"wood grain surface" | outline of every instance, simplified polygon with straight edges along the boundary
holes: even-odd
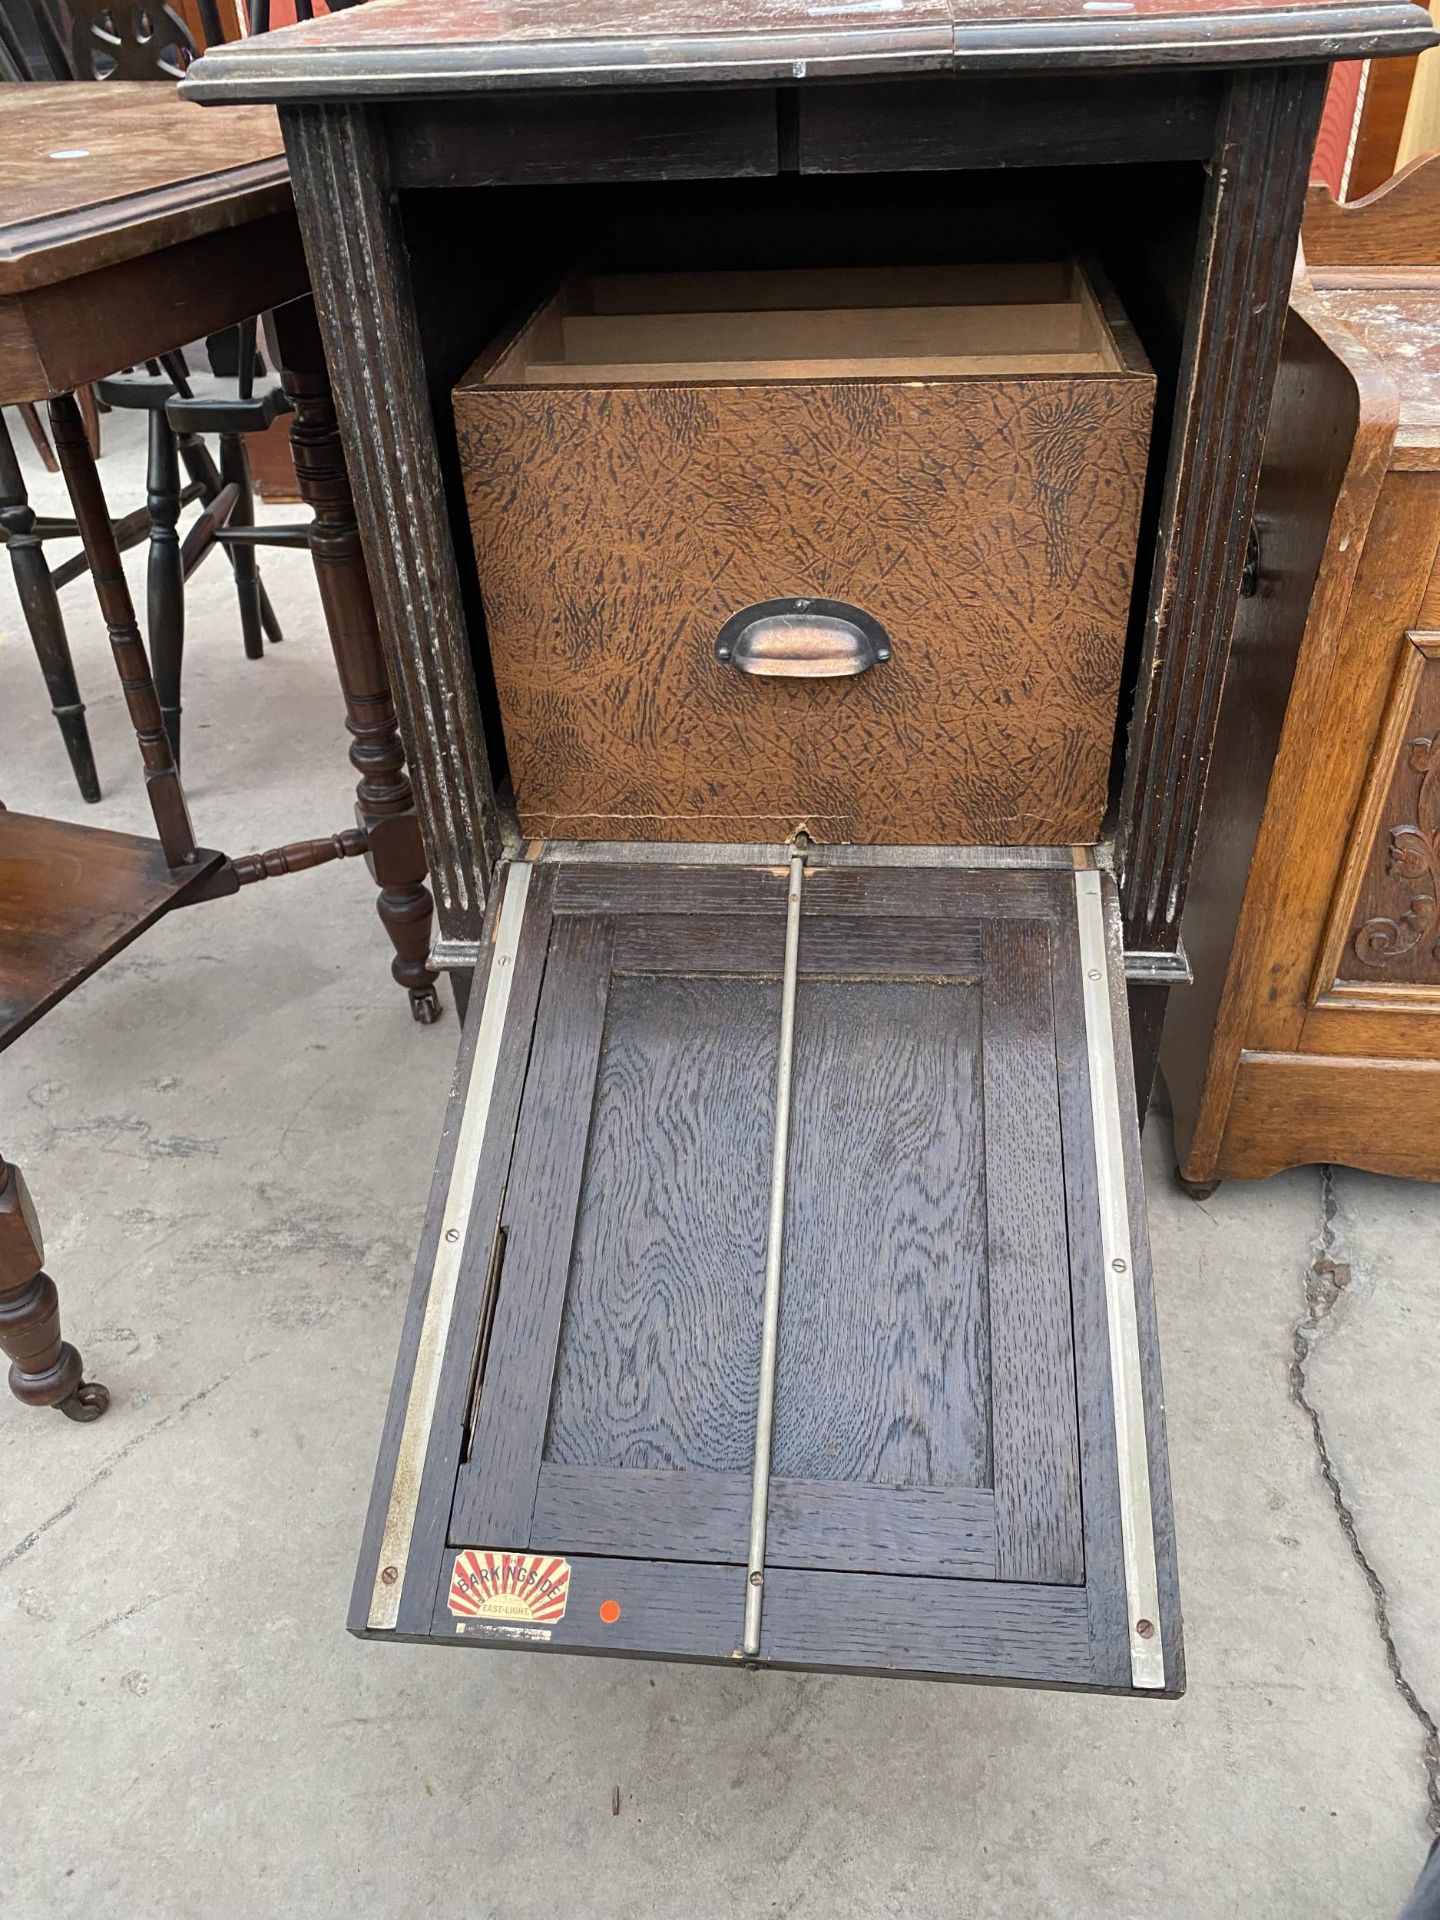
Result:
[[[772,1479],[767,1534],[767,1564],[849,1570],[867,1566],[924,1576],[991,1580],[995,1577],[994,1495],[987,1490],[820,1480]],[[750,1474],[684,1473],[662,1470],[573,1469],[546,1462],[541,1467],[532,1531],[534,1542],[563,1541],[568,1552],[614,1554],[628,1558],[678,1554],[688,1561],[735,1562],[737,1543],[747,1536],[751,1495]]]
[[[169,867],[159,841],[0,809],[0,1051],[162,915],[198,889],[223,861],[220,854],[202,852],[186,866]]]
[[[1440,917],[1435,906],[1440,859],[1433,743],[1440,731],[1433,593],[1440,533],[1440,443],[1425,419],[1440,389],[1433,291],[1426,291],[1421,227],[1402,212],[1425,187],[1417,173],[1406,196],[1373,195],[1363,210],[1346,210],[1339,264],[1313,270],[1319,287],[1296,289],[1259,496],[1260,592],[1241,606],[1222,730],[1229,779],[1199,846],[1197,897],[1185,925],[1198,991],[1175,1005],[1163,1044],[1182,1176],[1200,1185],[1321,1159],[1414,1177],[1440,1177],[1440,1162],[1421,1118],[1431,1097],[1426,1077],[1401,1095],[1402,1076],[1434,1058],[1440,1026]],[[1402,259],[1388,268],[1375,264],[1387,234]],[[1440,229],[1431,222],[1429,260],[1440,263]]]
[[[1421,156],[1369,194],[1344,205],[1337,204],[1325,188],[1312,185],[1307,198],[1302,229],[1307,268],[1372,269],[1391,271],[1405,266],[1435,271],[1440,265],[1440,241],[1440,154]]]
[[[6,199],[0,222],[0,293],[8,293],[74,276],[290,208],[291,198],[278,123],[273,110],[255,106],[208,115],[164,85],[117,82],[0,87],[0,147],[5,153]]]
[[[545,1434],[549,1379],[560,1333],[608,991],[611,925],[604,917],[562,920],[553,934],[516,1138],[514,1166],[524,1175],[517,1194],[513,1175],[501,1224],[507,1232],[504,1269],[474,1424],[471,1457],[485,1463],[485,1473],[468,1476],[463,1524],[473,1538],[484,1542],[521,1544],[528,1539]]]
[[[1225,64],[1330,59],[1419,50],[1435,37],[1423,8],[1397,0],[1316,0],[1308,7],[1253,0],[1137,0],[1116,17],[1080,0],[858,0],[842,14],[819,13],[801,0],[732,0],[711,7],[694,0],[513,0],[505,7],[478,9],[455,0],[381,0],[377,9],[352,10],[213,51],[191,71],[186,90],[209,100],[450,93],[501,87],[608,87],[677,81],[804,80],[975,67],[990,70]]]
[[[1289,316],[1256,507],[1261,572],[1257,592],[1238,601],[1232,657],[1218,727],[1214,793],[1197,837],[1192,890],[1182,929],[1196,984],[1171,1004],[1160,1057],[1174,1112],[1178,1163],[1188,1179],[1206,1180],[1213,1162],[1243,1040],[1248,997],[1265,970],[1251,969],[1301,877],[1300,846],[1280,822],[1308,786],[1318,797],[1334,784],[1330,758],[1310,750],[1323,721],[1329,670],[1315,651],[1302,671],[1300,650],[1307,627],[1333,635],[1351,589],[1393,441],[1398,402],[1392,382],[1372,356],[1337,352],[1339,329],[1313,294],[1298,291]],[[1307,857],[1324,857],[1324,843],[1305,836]],[[1286,728],[1296,744],[1276,759]]]
[[[753,1444],[765,1247],[765,1197],[770,1159],[779,1010],[779,980],[634,977],[615,978],[611,988],[557,1361],[546,1458],[561,1464],[748,1472]]]
[[[990,1486],[989,1328],[985,1243],[984,1135],[980,1103],[980,990],[976,984],[850,979],[817,980],[798,1001],[773,1467],[778,1476],[933,1488]],[[867,946],[854,943],[848,966],[863,974]]]
[[[985,927],[983,1102],[984,1106],[994,1479],[997,1498],[997,1562],[1000,1578],[1075,1583],[1084,1573],[1070,1272],[1056,1067],[1060,1044],[1055,1027],[1048,930],[1042,925],[1012,922]]]
[[[556,390],[460,387],[455,408],[491,649],[522,829],[571,838],[782,839],[802,825],[819,841],[1078,843],[1096,836],[1105,803],[1153,384],[1146,376],[1093,375],[898,383],[850,382]],[[873,615],[893,638],[894,658],[851,680],[754,680],[715,660],[715,634],[734,611],[789,594],[841,599]]]
[[[782,1594],[761,1649],[762,1664],[977,1677],[1127,1689],[1129,1665],[1073,875],[1061,870],[876,869],[817,869],[801,940],[827,935],[828,970],[802,973],[776,1461],[769,1513],[767,1600]],[[571,1600],[545,1647],[729,1661],[744,1574],[753,1384],[718,1348],[757,1347],[778,980],[755,956],[759,899],[782,919],[772,871],[732,867],[610,869],[542,865],[520,955],[527,984],[501,1046],[507,1092],[487,1138],[416,1527],[430,1601],[402,1605],[397,1634],[496,1645],[445,1606],[452,1550],[460,1544],[559,1555],[570,1561]],[[1167,1479],[1154,1469],[1168,1689],[1182,1685]],[[502,1185],[508,1237],[468,1448],[466,1407]],[[933,958],[947,930],[970,970],[901,975],[889,944]],[[1025,1190],[1043,1221],[1039,1280],[1029,1272],[1013,1233]],[[1132,1218],[1146,1365],[1156,1373],[1142,1218]],[[1005,1513],[1038,1531],[1026,1571],[1000,1537]],[[1069,1422],[1051,1405],[1052,1357],[1070,1351]],[[1117,1035],[1124,990],[1113,887],[1109,946]],[[1074,1287],[1052,1285],[1051,1248],[1075,1248]],[[1027,1418],[1036,1449],[1056,1448],[1054,1462],[1020,1459],[1017,1439]],[[1151,1451],[1164,1440],[1153,1377],[1147,1380]],[[1076,1430],[1085,1479],[1084,1543],[1077,1537]],[[514,1119],[515,1081],[529,1049],[527,1083]],[[570,881],[592,889],[555,912]],[[550,947],[537,1008],[538,948]]]
[[[1370,1054],[1348,1057],[1307,1053],[1274,1054],[1255,1051],[1241,1055],[1220,1166],[1243,1168],[1242,1178],[1260,1178],[1288,1167],[1329,1160],[1397,1177],[1435,1181],[1440,1176],[1434,1144],[1440,1133],[1440,1061],[1433,1059],[1387,1059]]]
[[[814,911],[803,920],[773,1466],[787,1492],[781,1536],[796,1564],[1074,1583],[1083,1577],[1063,1182],[1047,926],[1006,917],[1004,909],[1063,899],[1066,875],[857,870],[817,872],[833,893],[902,910],[897,918]],[[713,1559],[740,1555],[753,1444],[782,954],[746,902],[753,872],[710,868],[679,874],[632,868],[628,911],[616,918],[606,897],[557,918],[504,1210],[508,1238],[469,1462],[462,1470],[452,1534],[479,1545]],[[992,1394],[991,1260],[998,1260],[1006,1297],[995,1305],[1004,1378]],[[975,922],[975,907],[1000,898],[1001,919]],[[1042,1222],[1037,1233],[1026,1198],[1040,1181]],[[812,940],[827,964],[802,963]]]

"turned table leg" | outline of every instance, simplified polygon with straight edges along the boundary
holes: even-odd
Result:
[[[300,495],[314,513],[310,547],[352,737],[349,757],[358,775],[356,818],[368,837],[369,868],[379,887],[378,912],[395,949],[393,977],[408,990],[414,1018],[427,1024],[440,1016],[435,973],[428,964],[433,906],[425,881],[426,863],[361,546],[328,377],[311,302],[307,299],[278,310],[273,317],[282,384],[294,408],[291,441]]]
[[[98,1418],[109,1406],[109,1392],[101,1384],[84,1381],[81,1357],[75,1348],[61,1339],[57,1288],[43,1269],[43,1248],[39,1226],[20,1170],[0,1159],[0,1349],[10,1358],[9,1385],[15,1397],[28,1406],[54,1406],[71,1419],[84,1422]]]

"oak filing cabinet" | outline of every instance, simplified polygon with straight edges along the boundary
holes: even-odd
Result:
[[[858,6],[517,1],[500,10],[378,3],[206,56],[185,84],[198,99],[277,102],[356,474],[358,511],[427,829],[444,963],[476,978],[366,1529],[351,1625],[372,1638],[1177,1693],[1185,1676],[1138,1132],[1168,990],[1188,977],[1179,936],[1309,158],[1329,59],[1428,45],[1429,16],[1406,4],[1087,6],[1072,0],[863,0]]]

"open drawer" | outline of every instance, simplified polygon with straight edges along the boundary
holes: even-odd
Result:
[[[1184,1681],[1166,1457],[1118,935],[1107,878],[1062,850],[1035,849],[1021,865],[900,864],[864,850],[727,850],[720,864],[684,864],[686,849],[571,849],[507,867],[492,914],[487,983],[470,1012],[379,1469],[350,1624],[373,1636],[1177,1693]]]

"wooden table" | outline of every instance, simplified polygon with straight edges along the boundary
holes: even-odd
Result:
[[[1138,1136],[1167,994],[1189,977],[1179,930],[1208,772],[1307,171],[1330,61],[1429,45],[1429,16],[1407,0],[865,0],[832,9],[789,0],[519,0],[483,10],[444,0],[373,5],[207,56],[184,83],[197,99],[278,103],[437,889],[442,953],[481,974],[419,1260],[350,1622],[370,1637],[1179,1692],[1183,1655]],[[572,265],[624,282],[705,269],[912,267],[1062,258],[1098,254],[1156,376],[1156,408],[1115,740],[1113,829],[1087,847],[769,846],[517,842],[496,803],[504,736],[463,500],[477,465],[491,502],[515,443],[457,446],[451,390]],[[579,582],[546,642],[585,666],[607,635]],[[508,535],[544,573],[544,522],[534,503]],[[851,597],[807,578],[774,585],[799,610]],[[680,392],[668,416],[672,442],[705,432]],[[859,431],[872,401],[833,376]],[[677,618],[673,644],[720,646]],[[979,537],[943,558],[974,567]]]
[[[431,898],[393,711],[274,113],[261,107],[208,116],[163,85],[75,84],[0,88],[6,218],[0,226],[0,403],[49,399],[54,436],[139,744],[157,831],[154,841],[0,811],[0,1050],[165,911],[348,855],[366,857],[379,889],[378,910],[395,948],[394,974],[422,1019],[439,1011],[428,961]],[[310,541],[340,682],[358,787],[357,828],[236,859],[197,847],[99,480],[71,389],[271,309],[294,419],[293,440],[302,495],[315,512]],[[10,1384],[19,1399],[90,1419],[105,1409],[105,1389],[83,1382],[79,1354],[61,1340],[55,1286],[41,1270],[40,1235],[17,1168],[0,1163],[0,1348],[12,1357]],[[16,573],[78,708],[59,614],[17,473],[0,503]]]

